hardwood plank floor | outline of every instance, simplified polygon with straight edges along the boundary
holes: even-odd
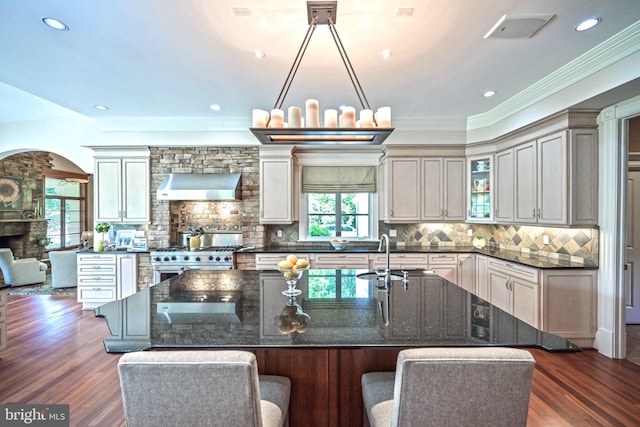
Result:
[[[94,317],[92,311],[82,311],[73,296],[8,296],[8,331],[9,347],[0,353],[0,403],[70,404],[70,426],[95,426],[116,427],[125,426],[117,370],[118,355],[105,353],[102,339],[110,334],[104,319]],[[540,350],[530,349],[537,362],[532,389],[528,426],[629,426],[640,425],[640,366],[626,360],[611,360],[591,350],[578,353],[550,353]]]

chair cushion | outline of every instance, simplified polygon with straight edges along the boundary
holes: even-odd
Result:
[[[393,397],[395,382],[395,372],[371,372],[363,374],[361,381],[362,385],[363,398],[364,404],[371,426],[382,425],[389,425],[391,414],[393,407]],[[381,419],[373,414],[373,408],[385,402],[389,403],[388,408],[388,419],[386,416]]]
[[[262,414],[263,423],[266,427],[270,425],[277,426],[282,426],[287,416],[290,397],[291,383],[289,378],[281,376],[267,375],[259,375],[259,384],[261,403],[263,411]],[[265,407],[272,409],[270,405],[274,405],[277,409],[277,419],[269,413],[264,412]]]

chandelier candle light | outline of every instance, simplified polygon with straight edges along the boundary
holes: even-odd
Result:
[[[381,107],[374,113],[364,93],[334,25],[337,9],[337,1],[307,1],[309,28],[279,95],[270,113],[265,110],[255,108],[252,112],[252,126],[251,131],[262,144],[381,144],[394,130],[391,126],[391,108],[387,106]],[[331,34],[362,106],[358,120],[356,120],[356,108],[352,106],[342,106],[340,116],[336,109],[325,109],[324,114],[324,124],[320,126],[320,106],[317,99],[307,99],[304,108],[304,119],[302,115],[302,108],[298,106],[290,106],[287,111],[287,121],[285,121],[282,106],[294,77],[317,25],[328,25]]]

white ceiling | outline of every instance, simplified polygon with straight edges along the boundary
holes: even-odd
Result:
[[[220,127],[250,121],[252,108],[271,109],[307,30],[306,0],[116,0],[102,1],[68,0],[0,1],[0,123],[38,120],[75,113],[97,119],[212,118]],[[457,120],[488,112],[640,19],[640,0],[338,0],[336,27],[371,106],[392,105],[393,117],[411,120]],[[318,98],[322,109],[348,104],[360,106],[326,25],[317,28],[284,105],[303,105],[306,98]],[[555,17],[529,39],[482,38],[504,14],[511,16],[552,13]],[[603,23],[588,32],[578,33],[573,29],[582,19],[599,16]],[[58,18],[71,28],[66,32],[53,31],[40,21],[46,16]],[[397,8],[414,8],[412,17],[396,17]],[[247,8],[250,16],[234,16],[233,7]],[[379,55],[384,47],[394,52],[386,61]],[[481,96],[490,87],[498,92],[492,99]],[[267,53],[262,60],[253,56],[256,48]],[[209,110],[210,103],[223,106],[219,113]],[[108,112],[94,109],[97,104],[109,106]]]

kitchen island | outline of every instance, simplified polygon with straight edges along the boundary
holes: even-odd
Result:
[[[106,318],[112,335],[104,340],[107,352],[196,348],[204,350],[230,348],[250,350],[257,355],[260,373],[288,376],[292,381],[291,424],[316,426],[359,425],[362,421],[360,377],[365,371],[394,370],[397,353],[404,348],[432,346],[495,346],[540,347],[550,351],[580,351],[579,347],[556,335],[545,333],[523,322],[459,287],[435,275],[418,270],[409,272],[407,282],[395,280],[385,289],[383,281],[358,279],[361,270],[346,269],[342,270],[307,270],[298,285],[302,293],[294,298],[281,294],[287,287],[282,274],[276,271],[188,271],[128,297],[96,308],[95,314]]]

